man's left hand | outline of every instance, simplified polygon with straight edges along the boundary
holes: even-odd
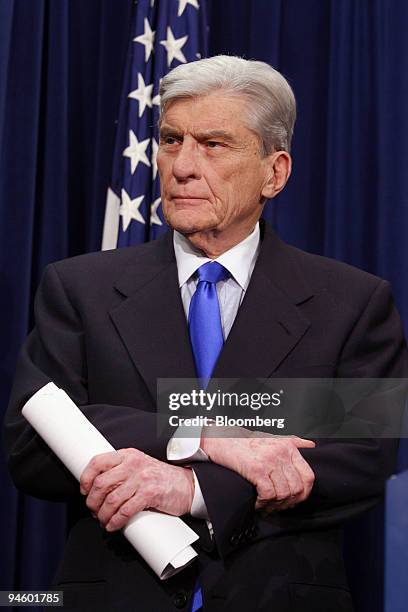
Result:
[[[194,481],[191,469],[170,465],[160,461],[134,448],[129,448],[94,456],[81,474],[80,485],[81,493],[87,496],[86,505],[108,531],[115,531],[125,526],[131,517],[138,512],[149,508],[176,516],[181,516],[190,512],[194,491]]]

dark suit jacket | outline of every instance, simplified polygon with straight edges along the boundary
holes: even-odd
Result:
[[[194,364],[178,284],[171,232],[156,241],[140,246],[73,258],[48,266],[36,298],[36,326],[22,349],[6,422],[6,437],[10,468],[16,485],[26,493],[47,499],[68,501],[76,517],[55,583],[64,590],[66,609],[77,610],[163,612],[179,609],[187,611],[196,575],[200,572],[206,610],[297,612],[347,611],[352,609],[341,554],[341,525],[344,520],[372,506],[382,496],[384,481],[392,470],[397,446],[394,440],[369,440],[317,441],[317,448],[301,450],[317,476],[310,499],[294,509],[262,518],[254,511],[255,491],[249,483],[234,472],[212,463],[193,463],[213,525],[215,538],[211,543],[204,522],[185,517],[200,534],[198,562],[174,578],[161,583],[120,534],[107,534],[89,515],[80,498],[76,481],[20,415],[21,406],[35,391],[51,380],[64,389],[116,448],[135,447],[164,461],[169,435],[157,436],[155,417],[156,378],[161,377],[195,377]],[[268,226],[262,224],[262,248],[247,292],[213,375],[219,377],[402,377],[408,375],[407,356],[399,317],[394,307],[388,282],[336,261],[306,253],[283,243]]]

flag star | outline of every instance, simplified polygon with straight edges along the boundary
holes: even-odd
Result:
[[[139,117],[141,117],[146,107],[146,105],[150,108],[152,108],[152,96],[153,84],[146,86],[142,74],[138,72],[138,88],[128,94],[128,97],[137,100],[139,103]]]
[[[158,144],[155,138],[152,138],[152,154],[151,158],[153,173],[153,180],[155,180],[157,175],[157,160]]]
[[[175,39],[170,27],[167,27],[167,39],[159,42],[166,48],[167,54],[167,62],[169,67],[174,59],[176,59],[182,63],[186,63],[187,61],[181,49],[184,46],[188,39],[188,35],[185,36],[178,39]]]
[[[157,210],[161,202],[161,198],[159,197],[151,204],[150,217],[150,224],[153,225],[153,224],[162,225],[162,222],[158,214]]]
[[[133,175],[136,169],[139,162],[141,162],[150,167],[151,165],[146,153],[147,146],[149,145],[150,139],[146,139],[140,142],[138,140],[133,130],[129,130],[129,145],[123,152],[123,156],[130,158],[131,164],[131,174]]]
[[[199,7],[198,0],[178,0],[179,4],[178,13],[178,17],[180,17],[183,13],[188,3],[197,9],[199,9]]]
[[[144,198],[144,195],[134,198],[136,199],[131,199],[129,195],[124,188],[121,191],[121,198],[122,202],[119,209],[119,213],[122,217],[123,231],[126,231],[132,219],[136,220],[145,225],[145,221],[139,210],[139,208]]]
[[[134,38],[133,41],[144,45],[145,49],[145,59],[146,63],[149,59],[153,49],[155,34],[155,32],[151,30],[151,28],[147,18],[144,18],[144,33]]]

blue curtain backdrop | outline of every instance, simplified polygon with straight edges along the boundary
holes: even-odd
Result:
[[[266,214],[284,239],[304,249],[343,260],[390,279],[408,332],[408,240],[408,172],[408,36],[408,2],[402,0],[208,0],[210,54],[225,52],[268,61],[288,76],[298,99],[298,119],[293,148],[294,172],[287,188]],[[43,268],[50,261],[100,248],[106,191],[110,178],[115,128],[133,4],[132,0],[29,0],[0,0],[0,207],[1,341],[0,392],[2,414],[6,407],[18,349],[32,323],[32,298]],[[64,538],[64,508],[17,494],[10,481],[4,462],[0,460],[1,520],[0,590],[12,588],[45,588],[54,571]],[[346,551],[358,612],[382,611],[383,513],[381,506],[349,528]],[[403,446],[400,457],[401,467],[408,467],[408,451]]]

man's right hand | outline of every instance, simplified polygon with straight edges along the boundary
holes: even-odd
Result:
[[[201,447],[213,462],[228,468],[238,473],[256,487],[257,491],[256,509],[268,512],[290,508],[307,499],[312,489],[315,477],[311,468],[301,455],[298,448],[315,448],[315,442],[294,436],[290,437],[275,436],[261,432],[252,432],[243,428],[233,427],[225,427],[221,433],[217,426],[217,437],[214,437],[214,429],[210,431],[211,427],[204,427],[202,432]]]

